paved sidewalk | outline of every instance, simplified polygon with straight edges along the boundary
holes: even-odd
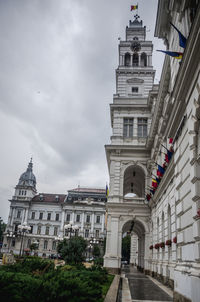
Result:
[[[129,268],[129,266],[125,266],[122,270],[122,298],[121,302],[139,302],[143,301],[146,302],[150,302],[154,301],[161,302],[173,301],[173,292],[169,289],[156,280],[142,273],[137,271],[137,269],[133,267]]]

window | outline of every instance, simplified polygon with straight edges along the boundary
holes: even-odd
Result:
[[[134,37],[133,40],[138,40],[138,37]]]
[[[138,54],[133,54],[133,66],[138,66],[139,59],[138,58]]]
[[[146,67],[147,65],[147,57],[146,53],[142,53],[141,56],[141,67]]]
[[[85,238],[88,238],[89,236],[89,229],[86,229],[85,232]]]
[[[56,221],[59,221],[59,214],[57,212],[56,217]]]
[[[31,228],[29,232],[30,233],[32,234],[33,232],[33,225],[30,225],[30,229]]]
[[[130,66],[131,62],[131,57],[129,53],[126,53],[125,56],[125,66]]]
[[[99,238],[99,230],[96,230],[95,234],[96,232],[96,236],[94,237]]]
[[[32,212],[31,219],[35,219],[35,212]]]
[[[47,220],[51,220],[51,213],[48,213],[47,218]]]
[[[90,223],[90,215],[87,215],[86,218],[86,223]]]
[[[41,194],[39,198],[41,202],[43,199],[43,195]]]
[[[13,239],[12,242],[11,246],[14,247],[15,247],[15,239]]]
[[[138,87],[132,87],[132,93],[138,93]]]
[[[138,118],[138,137],[147,137],[147,118]]]
[[[48,241],[46,239],[44,242],[44,249],[46,250],[48,246]]]
[[[40,213],[39,215],[39,219],[42,220],[43,218],[43,213]]]
[[[37,230],[37,234],[40,235],[41,233],[41,226],[38,226]]]
[[[26,191],[25,189],[24,194],[26,197]]]
[[[46,228],[45,235],[49,235],[49,227],[47,226]]]
[[[79,234],[79,230],[77,230],[79,229],[75,230],[75,236],[78,236]]]
[[[21,218],[21,211],[19,209],[17,212],[17,218]]]
[[[100,216],[96,216],[96,223],[100,223]]]
[[[77,214],[76,218],[76,222],[80,222],[80,214]]]
[[[54,236],[57,236],[58,232],[58,227],[54,227]]]
[[[133,135],[133,118],[124,118],[124,122],[123,135],[125,137],[132,137]]]
[[[67,222],[71,221],[70,220],[70,214],[67,214],[66,219]]]
[[[21,190],[19,190],[19,195],[21,195]]]
[[[56,241],[53,241],[52,244],[52,250],[56,250]]]

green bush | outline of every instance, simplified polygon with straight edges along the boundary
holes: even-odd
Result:
[[[87,270],[84,266],[75,267],[77,266],[69,266],[61,267],[55,270],[51,268],[52,262],[38,258],[37,258],[35,259],[27,259],[23,262],[12,265],[2,266],[0,269],[0,296],[2,302],[47,302],[103,302],[102,292],[102,288],[106,286],[109,287],[110,282],[108,279],[107,271],[97,266],[93,266]],[[42,272],[42,274],[34,274],[38,271]]]

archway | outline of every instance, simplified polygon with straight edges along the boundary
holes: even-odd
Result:
[[[131,219],[133,220],[129,220],[123,225],[122,230],[122,238],[127,234],[131,235],[130,254],[130,264],[135,265],[136,265],[139,270],[143,271],[145,267],[144,256],[145,258],[145,228],[143,224],[143,223],[136,219]]]
[[[126,169],[124,173],[123,192],[123,196],[127,197],[131,195],[132,194],[134,194],[135,195],[131,197],[135,197],[144,198],[145,186],[145,175],[144,171],[140,166],[136,165],[131,165]]]

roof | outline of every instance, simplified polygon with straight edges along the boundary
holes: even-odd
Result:
[[[68,192],[75,192],[90,193],[96,193],[100,194],[98,193],[104,194],[106,193],[106,189],[100,188],[84,188],[79,187],[74,189],[68,190]]]
[[[64,203],[65,200],[67,196],[66,194],[57,194],[43,193],[39,193],[39,194],[33,197],[32,201],[37,202],[48,202],[52,203],[50,202],[57,203]]]

